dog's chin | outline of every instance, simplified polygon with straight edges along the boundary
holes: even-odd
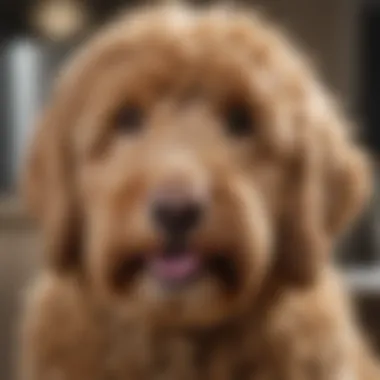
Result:
[[[125,302],[126,307],[136,312],[140,310],[148,316],[153,316],[170,323],[205,324],[215,323],[229,314],[244,288],[242,266],[237,259],[239,255],[235,252],[230,250],[200,251],[188,248],[180,250],[168,250],[161,252],[140,252],[133,255],[125,255],[113,270],[112,278],[114,291],[118,294],[119,304]]]

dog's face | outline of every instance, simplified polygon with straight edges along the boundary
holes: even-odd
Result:
[[[54,265],[60,269],[71,267],[80,268],[100,298],[129,313],[184,323],[215,323],[254,303],[255,298],[271,278],[282,282],[307,283],[315,279],[326,264],[326,253],[335,234],[356,213],[366,194],[367,177],[363,159],[350,142],[340,118],[302,61],[280,36],[262,21],[216,11],[199,13],[188,10],[166,9],[131,16],[100,35],[74,63],[64,76],[56,98],[41,124],[27,172],[27,187],[32,205],[42,220]]]

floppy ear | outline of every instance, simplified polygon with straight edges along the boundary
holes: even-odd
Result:
[[[125,37],[118,27],[112,27],[101,32],[82,48],[62,71],[51,98],[51,102],[37,124],[26,165],[23,178],[23,188],[29,208],[41,226],[45,237],[47,255],[49,262],[58,268],[67,268],[75,266],[80,258],[82,217],[80,207],[77,197],[76,180],[76,166],[74,154],[73,134],[90,85],[94,79],[94,73],[98,74],[103,65],[109,65],[124,53]]]
[[[76,179],[76,166],[74,154],[73,134],[90,85],[103,66],[110,66],[125,56],[126,40],[126,34],[120,32],[120,27],[124,22],[107,27],[96,35],[87,44],[64,69],[55,88],[51,102],[37,125],[23,177],[23,187],[29,208],[40,224],[45,235],[46,249],[49,261],[58,268],[66,268],[75,266],[80,258],[82,217],[80,203],[77,198]]]
[[[297,130],[295,148],[287,170],[285,197],[286,201],[281,219],[279,228],[278,255],[280,272],[289,280],[294,283],[303,284],[313,281],[324,266],[335,241],[340,233],[344,231],[360,212],[369,196],[371,187],[369,163],[363,152],[350,136],[348,123],[336,113],[334,108],[327,107],[306,116],[299,125],[295,126]]]
[[[77,95],[73,88],[65,82],[53,97],[53,101],[37,124],[27,160],[22,184],[28,207],[36,218],[43,231],[48,261],[58,268],[66,268],[73,265],[77,261],[78,257],[80,234],[80,214],[75,196],[75,183],[70,138],[70,131],[79,107]]]
[[[323,164],[325,187],[325,206],[326,210],[325,221],[325,225],[326,231],[331,237],[335,237],[346,230],[363,209],[371,194],[371,188],[372,186],[370,160],[363,150],[352,139],[334,136],[330,133],[325,144],[325,155]]]

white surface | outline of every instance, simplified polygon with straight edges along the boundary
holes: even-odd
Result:
[[[360,294],[361,293],[371,294],[371,293],[380,295],[380,265],[372,267],[364,268],[355,268],[351,269],[349,268],[344,270],[346,281],[353,291]]]
[[[19,39],[12,42],[9,46],[8,51],[8,55],[10,95],[11,100],[10,105],[10,113],[12,144],[12,155],[11,159],[12,167],[12,183],[16,182],[30,132],[31,132],[37,111],[40,105],[41,81],[41,72],[43,68],[43,52],[36,42],[26,39]]]

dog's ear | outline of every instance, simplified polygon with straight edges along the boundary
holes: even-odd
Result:
[[[353,222],[363,209],[370,197],[372,192],[372,173],[370,159],[362,148],[350,138],[335,135],[331,133],[333,131],[327,131],[324,146],[323,174],[325,201],[325,228],[328,235],[334,238],[346,230],[349,225]],[[349,125],[341,123],[343,127]]]
[[[50,102],[37,125],[31,145],[24,172],[22,185],[29,208],[41,226],[45,237],[47,256],[51,263],[58,268],[74,267],[80,259],[82,216],[77,195],[76,167],[74,149],[74,131],[84,105],[88,96],[89,88],[104,66],[109,67],[114,62],[125,56],[126,43],[124,34],[120,32],[119,24],[99,31],[85,47],[75,54],[63,68],[59,74]]]
[[[28,207],[42,229],[49,263],[60,269],[69,267],[77,263],[80,237],[80,214],[76,200],[74,170],[71,139],[71,131],[78,109],[78,94],[70,83],[65,81],[58,85],[51,102],[37,124],[25,165],[22,185]]]
[[[280,271],[288,280],[301,284],[309,283],[320,273],[338,236],[352,223],[363,207],[371,192],[371,180],[369,160],[351,136],[348,122],[336,111],[335,107],[326,103],[324,107],[317,108],[312,105],[299,121],[299,125],[294,125],[297,130],[294,151],[287,170],[284,211],[280,219],[278,247],[278,264]]]

